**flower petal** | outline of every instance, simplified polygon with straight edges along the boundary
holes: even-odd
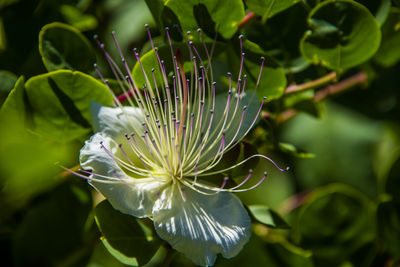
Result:
[[[97,133],[88,141],[86,141],[84,146],[80,152],[80,163],[83,169],[91,170],[96,174],[118,178],[110,184],[107,179],[91,174],[91,178],[99,179],[104,181],[91,181],[89,182],[94,188],[105,196],[115,209],[119,210],[120,212],[138,217],[146,217],[151,216],[151,211],[161,186],[163,186],[162,182],[156,180],[152,178],[142,178],[136,179],[127,175],[105,151],[101,148],[100,144],[101,140],[106,148],[114,154],[117,149],[117,144],[109,137],[102,133]]]
[[[92,101],[91,106],[91,111],[93,124],[93,128],[94,132],[102,132],[113,138],[114,140],[118,139],[123,138],[125,133],[130,134],[136,130],[140,129],[143,131],[142,123],[144,122],[144,116],[142,112],[139,108],[133,107],[122,107],[112,108],[103,106],[98,103]]]
[[[251,222],[247,212],[238,198],[234,194],[223,192],[210,196],[199,193],[187,187],[181,192],[176,184],[165,189],[155,204],[153,210],[153,218],[156,231],[161,238],[167,241],[177,250],[189,258],[196,264],[204,266],[213,265],[217,254],[220,253],[226,258],[231,258],[238,254],[244,245],[249,240],[251,233]]]

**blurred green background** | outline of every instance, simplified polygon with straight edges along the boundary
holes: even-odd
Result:
[[[92,38],[96,33],[114,59],[119,57],[111,36],[113,29],[130,66],[136,65],[131,49],[138,48],[142,56],[151,50],[144,24],[148,24],[162,56],[166,41],[164,27],[168,26],[177,48],[185,39],[187,30],[191,30],[195,42],[200,42],[195,29],[202,27],[207,46],[215,41],[214,72],[220,93],[226,88],[226,71],[237,75],[240,62],[238,35],[244,34],[246,58],[244,71],[250,76],[257,76],[261,55],[266,59],[258,95],[268,97],[259,123],[240,148],[242,154],[257,151],[292,169],[283,174],[263,162],[252,163],[261,174],[266,168],[269,173],[268,180],[256,189],[238,195],[246,205],[262,205],[254,220],[252,240],[236,258],[228,260],[218,257],[217,266],[400,266],[400,0],[383,0],[335,1],[303,0],[190,1],[179,0],[0,0],[0,244],[1,266],[123,266],[127,265],[166,266],[193,266],[184,256],[174,253],[158,240],[149,242],[135,219],[118,214],[104,203],[93,209],[103,199],[84,181],[63,171],[58,164],[75,170],[78,164],[79,150],[92,133],[88,104],[93,100],[106,105],[112,102],[108,92],[100,82],[93,66],[96,61],[106,77],[113,78],[102,53]],[[108,232],[102,228],[107,224],[133,227],[131,232]],[[43,81],[47,77],[54,78],[62,94],[58,94]],[[130,239],[124,244],[118,241],[121,236]],[[250,89],[255,83],[254,77],[248,81]],[[246,173],[247,167],[233,176]],[[150,69],[152,61],[143,62]],[[299,91],[290,92],[291,85]]]

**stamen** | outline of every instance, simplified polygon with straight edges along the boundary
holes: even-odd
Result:
[[[219,189],[220,190],[216,192],[219,192],[224,188],[226,184],[229,179],[229,177],[224,177],[223,182]]]
[[[256,84],[256,87],[257,89],[261,78],[263,68],[265,59],[265,57],[261,57],[261,63],[260,70]]]
[[[264,174],[262,178],[258,183],[251,187],[246,189],[235,190],[234,192],[242,192],[249,191],[254,189],[260,185],[261,185],[263,181],[264,181],[267,176],[267,172],[264,172]]]
[[[124,156],[129,162],[132,166],[136,166],[135,165],[128,156],[122,147],[122,144],[119,144],[119,148],[123,154]]]
[[[232,188],[230,188],[230,190],[234,190],[242,186],[250,179],[253,174],[253,170],[251,169],[250,168],[248,176],[238,185]]]

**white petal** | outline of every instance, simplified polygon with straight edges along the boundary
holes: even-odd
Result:
[[[173,248],[182,253],[196,264],[204,266],[213,265],[217,254],[220,253],[226,258],[230,258],[238,254],[244,245],[249,240],[251,233],[251,222],[247,212],[238,198],[234,194],[223,192],[210,196],[201,194],[186,187],[184,189],[185,200],[183,200],[182,194],[178,186],[174,185],[166,188],[162,193],[153,208],[153,218],[156,230],[159,236],[170,243]]]
[[[135,129],[144,131],[142,124],[144,121],[144,116],[140,109],[135,107],[122,107],[112,108],[103,106],[95,102],[91,102],[91,111],[93,124],[93,128],[95,132],[102,132],[106,134],[111,137],[118,142],[121,141],[119,139],[124,137],[124,134],[131,134]]]
[[[103,141],[104,146],[114,153],[117,148],[117,144],[109,137],[102,133],[97,133],[88,141],[86,141],[84,146],[80,152],[80,163],[83,169],[91,170],[96,174],[118,178],[121,178],[114,183],[106,183],[90,181],[90,184],[107,198],[114,208],[124,213],[138,217],[146,217],[151,216],[151,212],[158,193],[159,189],[162,184],[152,178],[141,178],[137,179],[127,176],[124,172],[106,152],[100,147],[100,141]],[[106,180],[106,179],[92,175],[93,178]]]

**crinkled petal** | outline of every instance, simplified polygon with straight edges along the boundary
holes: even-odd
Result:
[[[115,140],[124,137],[124,134],[130,134],[136,130],[143,129],[142,123],[144,122],[144,117],[142,112],[139,108],[133,107],[122,107],[112,108],[103,106],[95,102],[91,102],[91,110],[93,125],[93,130],[96,132],[102,132],[111,137]]]
[[[178,186],[174,185],[166,188],[162,193],[153,208],[153,218],[156,231],[161,238],[167,241],[178,251],[182,253],[196,264],[203,266],[213,265],[217,254],[220,253],[226,258],[230,258],[236,256],[249,239],[251,234],[251,222],[247,212],[238,198],[234,194],[223,192],[211,196],[202,194],[185,187],[182,194]]]
[[[96,174],[117,178],[116,182],[108,183],[106,179],[95,175],[90,176],[96,179],[102,179],[104,182],[90,180],[90,184],[107,198],[114,208],[124,213],[138,217],[146,217],[151,216],[153,206],[162,183],[150,177],[136,179],[128,176],[100,146],[101,141],[111,152],[115,152],[117,145],[111,138],[102,133],[97,133],[88,141],[86,141],[84,146],[80,152],[80,163],[83,169],[91,170]]]

